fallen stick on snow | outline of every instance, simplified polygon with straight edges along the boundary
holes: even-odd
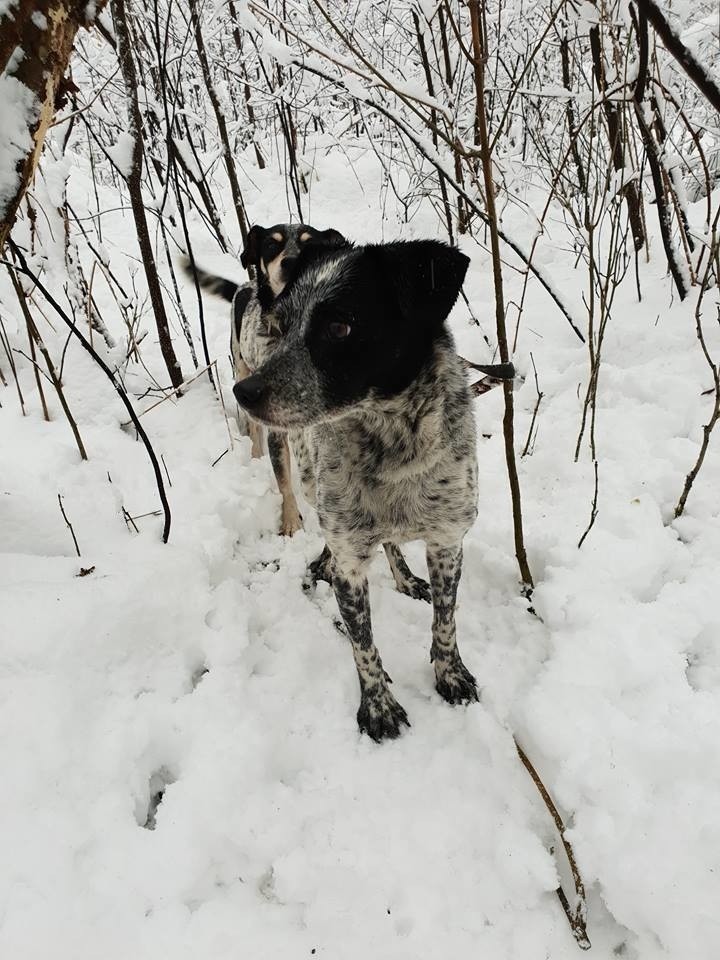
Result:
[[[581,949],[588,950],[591,946],[587,933],[586,921],[587,909],[584,885],[579,872],[572,848],[565,835],[565,825],[555,804],[531,762],[515,738],[513,738],[519,757],[537,788],[553,820],[561,840],[570,868],[575,888],[574,910],[561,886],[556,891],[571,928],[573,935]]]
[[[59,492],[57,496],[60,509],[61,512],[66,525],[69,529],[72,537],[76,552],[78,557],[81,557],[81,553],[73,527],[66,514],[63,504],[61,495]]]

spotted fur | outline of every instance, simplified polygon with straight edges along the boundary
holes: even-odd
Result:
[[[385,545],[395,578],[413,588],[398,545],[417,538],[425,541],[434,616],[431,652],[438,692],[451,704],[478,699],[475,681],[463,663],[457,647],[454,614],[462,563],[462,540],[477,515],[477,469],[474,420],[466,374],[444,322],[459,292],[469,262],[461,253],[437,241],[417,241],[337,251],[309,264],[273,305],[273,320],[284,333],[281,346],[249,378],[235,385],[237,401],[263,424],[288,431],[307,499],[316,505],[327,545],[311,576],[331,578],[338,605],[350,637],[360,684],[359,728],[377,740],[397,736],[408,718],[390,691],[371,629],[367,568],[379,544]]]

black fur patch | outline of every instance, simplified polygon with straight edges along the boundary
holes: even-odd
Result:
[[[415,241],[375,246],[303,251],[298,261],[298,274],[276,301],[272,311],[279,329],[287,332],[283,345],[263,369],[269,388],[249,410],[261,420],[283,426],[283,408],[295,407],[289,426],[333,415],[371,395],[382,399],[394,396],[409,388],[432,356],[435,342],[447,337],[444,322],[458,295],[469,261],[462,253],[437,241]]]
[[[235,335],[238,341],[241,335],[243,317],[246,309],[252,297],[253,293],[251,288],[248,286],[239,289],[233,301],[232,307],[233,315],[233,321],[235,329]]]

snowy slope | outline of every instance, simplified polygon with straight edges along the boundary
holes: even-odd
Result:
[[[287,542],[276,536],[280,505],[268,460],[254,461],[231,415],[227,304],[205,301],[211,353],[219,362],[235,442],[230,443],[221,405],[203,376],[179,403],[168,401],[145,414],[142,422],[168,467],[173,521],[170,544],[161,544],[159,517],[137,519],[137,534],[122,519],[159,509],[150,466],[106,380],[73,343],[65,361],[66,389],[91,459],[82,464],[54,397],[52,423],[43,422],[28,362],[17,355],[29,412],[24,419],[11,386],[0,391],[0,603],[3,638],[0,650],[0,848],[0,956],[11,958],[334,958],[565,960],[579,953],[554,892],[557,876],[549,818],[516,754],[511,735],[517,734],[565,813],[589,894],[589,932],[596,958],[709,960],[720,941],[720,827],[720,615],[716,603],[720,534],[717,442],[713,445],[682,521],[672,522],[673,507],[694,459],[710,386],[694,335],[691,307],[674,304],[659,265],[643,271],[643,303],[638,305],[632,280],[619,293],[606,345],[598,423],[600,470],[599,515],[581,551],[576,546],[589,521],[594,479],[589,459],[572,462],[588,365],[586,351],[544,294],[533,289],[519,340],[516,433],[522,449],[536,400],[531,351],[544,395],[534,452],[520,460],[527,542],[537,587],[532,618],[518,592],[502,441],[499,390],[477,400],[481,500],[478,520],[466,543],[458,632],[463,657],[482,686],[482,704],[451,709],[434,692],[429,660],[431,608],[396,593],[381,557],[372,570],[371,591],[376,640],[413,726],[400,740],[378,746],[356,732],[357,680],[347,643],[334,627],[335,603],[324,584],[312,600],[299,587],[305,565],[323,546],[315,515],[305,506],[306,531]],[[319,158],[308,220],[318,227],[335,226],[356,240],[435,235],[431,214],[405,225],[381,214],[373,160],[357,160],[357,180],[334,158]],[[467,239],[472,265],[465,291],[492,340],[492,289],[486,253]],[[581,312],[580,285],[558,224],[542,252],[556,284]],[[274,222],[286,216],[284,188],[266,171],[247,196],[254,222]],[[131,221],[118,212],[105,217],[106,244],[114,270],[126,277],[134,247]],[[492,355],[460,305],[452,317],[461,353],[487,363]],[[11,289],[3,276],[0,294],[14,344],[26,349]],[[146,371],[134,366],[127,380],[139,411],[151,406]],[[94,290],[116,338],[123,334],[100,277]],[[144,361],[163,383],[159,352],[151,334],[142,345]],[[205,266],[240,270],[199,241],[196,254]],[[75,205],[85,203],[85,172],[79,159],[70,184]],[[78,538],[80,560],[57,507],[58,492]],[[407,548],[412,568],[423,569],[422,546]],[[42,329],[58,357],[65,335]],[[507,270],[509,297],[519,294],[518,276]],[[194,291],[186,287],[186,308],[195,317]]]

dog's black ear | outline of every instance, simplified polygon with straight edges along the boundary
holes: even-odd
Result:
[[[400,309],[408,319],[432,326],[441,324],[447,317],[455,303],[463,283],[470,259],[458,250],[442,242],[433,240],[403,241],[366,248],[382,262],[387,279],[395,291]]]
[[[351,249],[353,245],[337,230],[331,229],[320,231],[308,227],[312,231],[311,236],[307,243],[303,244],[290,281],[287,285],[284,292],[288,291],[295,279],[309,266],[333,255],[335,251],[342,251]]]
[[[332,228],[322,231],[316,231],[313,237],[313,242],[326,247],[335,248],[349,245],[345,237],[338,231]]]
[[[240,257],[242,266],[247,269],[249,265],[257,266],[260,258],[260,244],[266,228],[256,225],[250,229],[245,242],[245,245]]]

